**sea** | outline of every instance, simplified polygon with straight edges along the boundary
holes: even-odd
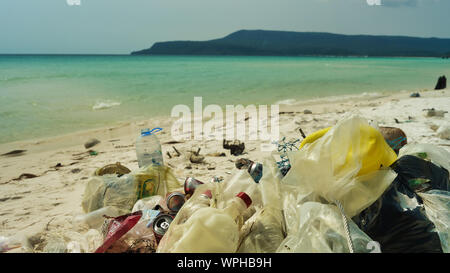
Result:
[[[426,89],[433,89],[439,76],[450,75],[450,60],[437,58],[381,58],[359,57],[272,57],[220,56],[190,56],[66,55],[0,55],[0,144],[21,140],[34,139],[70,133],[75,131],[115,125],[121,122],[144,120],[154,117],[169,116],[173,107],[182,103],[192,108],[195,97],[202,97],[203,106],[210,104],[227,105],[271,104],[278,103],[290,104],[304,100],[347,95],[366,95],[371,93],[409,91],[414,92]]]

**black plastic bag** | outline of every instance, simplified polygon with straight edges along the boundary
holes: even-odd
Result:
[[[433,223],[427,218],[423,204],[419,196],[406,185],[405,185],[397,178],[380,198],[373,204],[353,219],[364,232],[380,244],[381,252],[386,253],[443,253],[442,249],[440,239]]]
[[[422,192],[430,190],[439,190],[450,191],[449,174],[448,170],[436,165],[429,161],[424,160],[418,157],[410,155],[405,155],[398,159],[391,167],[398,175],[397,180],[400,180],[404,184],[409,186],[413,190],[417,192]]]
[[[430,221],[426,215],[422,199],[415,193],[433,190],[442,190],[449,191],[449,172],[445,169],[418,157],[409,155],[401,157],[390,167],[399,174],[392,184],[378,200],[368,208],[353,219],[363,231],[380,244],[382,252],[391,253],[411,253],[418,252],[439,253],[443,252],[438,234],[432,221]]]

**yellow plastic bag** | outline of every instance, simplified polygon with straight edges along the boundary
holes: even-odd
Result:
[[[370,126],[366,120],[355,115],[342,120],[335,126],[330,129],[320,137],[315,136],[316,140],[310,143],[304,144],[299,151],[288,153],[292,168],[283,179],[282,183],[299,187],[316,195],[325,198],[330,204],[337,200],[341,202],[348,217],[353,217],[378,199],[395,178],[397,174],[388,168],[396,159],[396,154],[388,145],[381,134],[377,130]]]
[[[346,153],[347,157],[345,162],[337,171],[341,169],[345,170],[351,164],[355,161],[355,157],[361,160],[362,165],[358,175],[364,175],[379,169],[381,165],[387,167],[396,161],[397,157],[396,153],[390,147],[386,142],[382,134],[376,129],[371,126],[367,123],[359,123],[359,132],[358,136],[355,135],[346,140],[352,142],[359,141],[359,149],[354,149],[351,145]],[[310,135],[302,141],[300,148],[304,147],[305,145],[313,143],[329,132],[332,127],[330,127],[318,131]],[[359,136],[359,139],[354,139]],[[337,157],[342,155],[336,155]]]

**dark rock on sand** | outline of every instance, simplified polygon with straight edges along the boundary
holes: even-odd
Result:
[[[97,139],[93,138],[89,140],[84,144],[85,149],[86,148],[87,149],[92,147],[100,143],[101,142]]]
[[[302,112],[305,114],[312,114],[312,111],[307,109]]]
[[[446,78],[445,76],[441,76],[441,78],[440,76],[436,85],[435,90],[439,90],[447,88],[446,87]]]

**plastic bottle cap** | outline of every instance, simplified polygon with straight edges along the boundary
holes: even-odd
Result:
[[[208,190],[203,193],[203,194],[210,198],[212,198],[212,194],[211,190]]]
[[[252,204],[252,200],[251,200],[250,196],[249,196],[244,192],[241,192],[235,196],[243,200],[245,203],[247,207],[247,208]]]
[[[141,136],[146,136],[151,134],[151,132],[149,128],[145,129],[142,129],[141,132]]]

